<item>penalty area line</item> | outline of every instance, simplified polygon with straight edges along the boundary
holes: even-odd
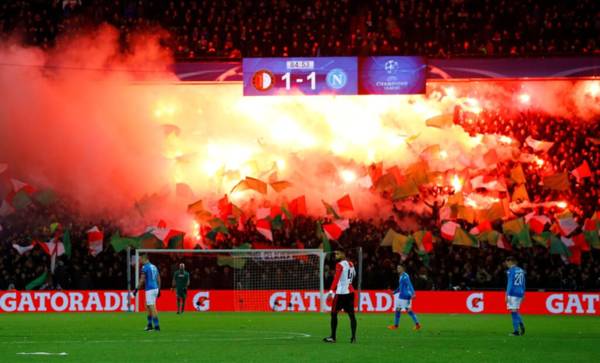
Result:
[[[16,355],[30,355],[49,356],[66,356],[69,354],[66,352],[56,352],[58,353],[50,352],[17,352]]]

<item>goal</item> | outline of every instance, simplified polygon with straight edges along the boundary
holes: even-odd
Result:
[[[200,292],[216,291],[228,299],[227,306],[234,311],[325,311],[324,280],[326,253],[319,249],[287,249],[257,250],[245,249],[215,250],[147,249],[137,249],[135,253],[135,287],[139,283],[139,255],[148,254],[150,261],[159,268],[163,289],[171,287],[171,278],[179,263],[183,262],[190,273],[190,290]],[[140,311],[139,297],[135,299],[135,311]],[[197,302],[193,301],[195,307]]]

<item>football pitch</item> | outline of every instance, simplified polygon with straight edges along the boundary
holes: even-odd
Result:
[[[180,316],[173,313],[160,313],[161,332],[143,332],[146,321],[144,313],[0,314],[0,362],[255,362],[541,362],[596,361],[600,358],[600,319],[595,317],[549,316],[523,316],[527,329],[525,337],[509,337],[511,322],[509,315],[419,315],[423,330],[413,332],[410,317],[403,314],[399,330],[393,331],[386,329],[392,318],[392,314],[358,314],[358,344],[349,344],[349,323],[346,314],[339,315],[338,340],[337,344],[325,344],[320,340],[329,334],[329,315],[312,313],[209,313],[187,312]],[[34,355],[30,353],[51,353],[54,355]]]

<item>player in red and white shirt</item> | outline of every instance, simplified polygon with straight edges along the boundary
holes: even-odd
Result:
[[[343,310],[348,314],[350,321],[352,334],[351,343],[356,343],[356,333],[357,323],[354,312],[354,288],[352,283],[356,273],[353,263],[346,258],[343,252],[337,250],[335,254],[337,262],[335,276],[328,295],[334,295],[331,313],[331,336],[323,339],[324,342],[331,343],[336,343],[336,333],[338,320],[337,315],[339,311]]]

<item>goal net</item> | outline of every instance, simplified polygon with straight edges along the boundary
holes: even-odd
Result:
[[[179,250],[157,249],[140,249],[135,251],[135,284],[138,285],[140,268],[139,255],[148,254],[150,261],[158,267],[161,277],[162,289],[171,288],[173,274],[180,263],[184,263],[186,269],[190,274],[190,291],[199,292],[218,292],[220,297],[228,300],[227,305],[232,311],[324,311],[324,270],[326,254],[321,250],[285,250],[281,249],[269,250]],[[136,312],[143,308],[143,304],[136,298]],[[199,303],[193,301],[194,307]]]

